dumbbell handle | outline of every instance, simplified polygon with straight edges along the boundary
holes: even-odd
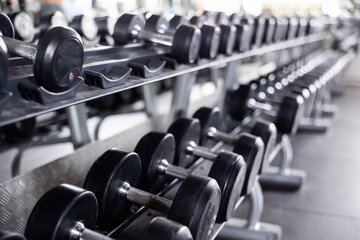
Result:
[[[163,171],[166,175],[170,176],[183,180],[192,173],[192,171],[188,169],[170,164],[168,164],[167,160],[163,160],[162,163],[163,169],[164,169]]]
[[[226,142],[224,143],[232,144],[236,141],[238,137],[236,136],[234,136],[222,131],[220,131],[213,127],[210,127],[207,135],[212,138],[216,140]]]
[[[172,201],[156,195],[146,192],[136,188],[130,186],[128,183],[124,182],[122,186],[119,189],[119,198],[123,198],[126,197],[126,199],[132,202],[158,211],[163,213],[168,214],[169,211],[172,205]]]
[[[2,36],[3,39],[8,49],[9,53],[23,57],[29,59],[34,60],[35,55],[37,47],[33,44],[25,42],[11,38]]]
[[[136,33],[133,33],[134,37],[137,38],[150,41],[154,43],[156,43],[167,46],[172,46],[173,38],[174,37],[167,34],[160,34],[144,30],[141,30]]]
[[[77,222],[73,229],[71,231],[70,235],[70,239],[79,240],[77,239],[88,240],[115,240],[102,234],[96,232],[92,230],[85,228],[85,225],[81,222]]]
[[[201,157],[205,158],[206,159],[214,161],[217,158],[218,154],[214,152],[213,153],[210,149],[196,145],[196,143],[192,141],[190,141],[186,149],[187,152],[194,155],[194,156]]]
[[[273,106],[267,103],[263,103],[259,102],[254,99],[249,99],[247,104],[249,108],[254,109],[258,109],[262,110],[268,115],[275,117],[277,116],[277,114],[276,110],[274,110]]]

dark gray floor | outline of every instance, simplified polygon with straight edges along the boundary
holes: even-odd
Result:
[[[332,122],[332,127],[325,133],[299,133],[292,140],[294,151],[294,157],[293,168],[306,170],[308,176],[306,184],[298,191],[289,193],[269,191],[264,193],[265,204],[262,221],[281,225],[283,229],[283,240],[295,240],[299,239],[316,240],[360,239],[360,111],[360,88],[346,88],[344,97],[333,99],[339,109]],[[236,215],[243,215],[241,207]]]

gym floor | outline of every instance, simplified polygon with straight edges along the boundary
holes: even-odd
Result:
[[[297,134],[292,140],[294,156],[292,168],[301,169],[307,171],[307,180],[305,184],[298,192],[287,192],[265,191],[264,196],[264,208],[262,222],[277,224],[283,227],[283,240],[318,240],[359,239],[360,233],[360,189],[358,183],[360,183],[360,127],[359,123],[360,115],[360,88],[345,87],[343,96],[334,99],[334,103],[339,107],[335,117],[331,121],[331,126],[326,133],[316,133],[302,132]],[[239,208],[235,216],[243,216],[245,209]]]

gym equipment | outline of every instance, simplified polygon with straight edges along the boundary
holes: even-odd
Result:
[[[220,110],[217,108],[212,108],[202,107],[193,114],[193,118],[199,119],[201,126],[201,138],[200,138],[202,146],[210,146],[214,144],[214,140],[218,141],[222,141],[229,144],[234,144],[238,141],[239,135],[232,135],[225,132],[219,130],[218,127],[220,123]],[[262,162],[259,173],[260,173],[264,170],[263,168],[264,164],[268,159],[270,155],[275,148],[277,136],[277,130],[274,124],[270,122],[266,121],[262,119],[255,119],[250,129],[249,133],[255,136],[259,136],[262,140],[264,144],[264,150],[262,158]],[[243,126],[241,127],[245,128],[248,126]]]
[[[5,134],[5,138],[6,140],[9,144],[20,143],[29,140],[33,136],[35,132],[36,118],[29,118],[22,121],[14,123],[14,124],[7,125],[2,128],[2,132]]]
[[[270,44],[272,43],[274,38],[275,30],[276,19],[274,17],[268,16],[269,17],[265,17],[265,21],[264,28],[265,34],[264,32],[262,43],[266,44]]]
[[[294,39],[297,35],[299,27],[299,21],[297,17],[290,17],[288,20],[287,37],[287,39]]]
[[[256,85],[252,84],[248,84],[246,85],[240,85],[239,88],[229,93],[227,101],[228,101],[229,111],[230,116],[236,120],[241,120],[252,112],[256,109],[261,109],[263,113],[274,119],[272,119],[280,133],[290,134],[290,133],[294,134],[297,130],[298,125],[301,118],[303,114],[303,107],[304,99],[300,95],[288,94],[284,96],[281,103],[274,102],[270,103],[261,102],[255,99],[256,93]]]
[[[265,18],[261,15],[254,19],[254,33],[252,36],[252,47],[255,48],[259,48],[262,44],[264,36],[265,30]]]
[[[113,17],[107,16],[102,16],[104,17],[99,17],[95,18],[95,20],[98,30],[98,36],[99,34],[101,38],[105,38],[105,36],[112,36],[114,32],[114,29],[117,19]]]
[[[17,12],[15,13],[9,14],[9,17],[12,21],[15,33],[15,38],[22,41],[29,42],[33,41],[35,36],[36,31],[35,30],[34,24],[30,16],[25,12]]]
[[[94,231],[97,216],[98,206],[95,195],[91,192],[81,188],[67,184],[62,184],[51,189],[42,196],[36,204],[31,213],[25,229],[25,235],[28,240],[43,239],[55,240],[56,239],[72,239],[95,240],[114,240],[114,239]],[[158,217],[153,219],[142,234],[140,240],[158,239],[191,240],[192,238],[188,228],[179,224],[163,218]]]
[[[111,229],[125,219],[129,213],[132,203],[136,203],[167,214],[168,218],[189,227],[190,231],[195,239],[207,239],[211,236],[219,207],[221,194],[219,187],[216,181],[208,177],[192,174],[183,181],[173,201],[164,198],[141,190],[134,187],[141,179],[141,162],[139,156],[133,152],[128,152],[117,149],[110,149],[97,159],[90,169],[83,187],[95,193],[99,206],[98,226],[107,229]]]
[[[69,25],[68,21],[64,14],[62,12],[58,11],[55,12],[47,15],[45,15],[40,17],[40,24],[38,27],[40,34],[42,35],[49,30],[55,27],[59,27],[57,26],[64,27],[68,27]]]
[[[84,15],[77,15],[79,16],[75,16],[69,25],[72,28],[79,33],[82,38],[86,41],[95,41],[98,35],[98,28],[94,18]]]
[[[168,132],[173,134],[175,138],[176,148],[174,163],[176,165],[184,167],[188,167],[193,162],[195,157],[202,157],[206,159],[214,161],[219,157],[219,153],[216,153],[207,148],[199,146],[201,130],[201,126],[198,119],[179,118],[170,125]],[[242,197],[250,192],[257,175],[259,171],[264,149],[264,144],[260,138],[244,132],[237,140],[237,141],[234,145],[233,152],[242,156],[247,164],[247,168],[244,182],[244,186],[241,193]]]
[[[150,132],[142,137],[136,146],[134,151],[138,154],[142,162],[142,177],[145,188],[151,192],[155,192],[162,188],[167,180],[168,176],[184,180],[193,172],[189,169],[183,168],[172,164],[174,159],[175,151],[175,139],[171,134],[167,133]],[[221,151],[218,155],[211,167],[208,176],[216,180],[219,185],[222,195],[219,209],[216,221],[219,223],[226,221],[230,218],[239,200],[245,178],[246,164],[241,156],[227,151]]]
[[[1,37],[0,38],[0,65],[2,69],[2,70],[0,73],[0,90],[1,92],[4,88],[7,82],[8,78],[8,51],[5,43]]]
[[[84,56],[84,50],[80,36],[73,30],[69,28],[57,27],[50,30],[43,36],[37,45],[35,45],[14,39],[14,28],[9,18],[4,13],[0,12],[0,34],[8,49],[9,53],[33,60],[33,70],[36,81],[50,91],[55,92],[61,92],[70,89],[81,72]]]
[[[131,42],[138,40],[143,40],[171,47],[172,56],[176,58],[179,62],[184,63],[193,63],[196,59],[198,55],[200,47],[201,37],[201,31],[197,27],[190,25],[181,25],[176,31],[174,35],[161,34],[144,29],[145,26],[144,19],[137,15],[125,13],[117,21],[115,25],[113,37],[116,45],[124,45]]]

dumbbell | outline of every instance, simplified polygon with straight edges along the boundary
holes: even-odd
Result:
[[[220,110],[217,108],[202,107],[194,113],[192,117],[199,120],[201,125],[201,133],[200,142],[202,146],[210,146],[214,144],[214,140],[217,141],[221,141],[228,144],[233,145],[238,141],[240,135],[232,135],[222,131],[218,129],[220,122]],[[277,136],[277,130],[275,125],[271,122],[261,119],[255,119],[252,126],[241,126],[244,130],[248,128],[250,134],[257,136],[261,138],[264,144],[264,149],[262,159],[262,161],[259,173],[261,173],[264,169],[263,170],[264,163],[268,160],[270,155],[274,149],[276,144]]]
[[[18,12],[10,14],[9,13],[9,18],[10,18],[13,24],[15,33],[15,38],[22,41],[29,42],[33,41],[36,33],[33,21],[29,15],[25,12]]]
[[[298,32],[299,26],[299,21],[297,17],[290,17],[289,19],[288,17],[288,22],[287,35],[287,39],[292,39],[296,37]]]
[[[259,109],[266,115],[270,117],[275,124],[277,128],[278,132],[285,134],[295,133],[297,129],[300,119],[303,114],[303,107],[304,99],[299,95],[289,94],[283,97],[281,103],[267,103],[258,101],[254,98],[256,94],[256,85],[252,84],[245,85],[240,85],[236,90],[232,91],[228,94],[227,100],[229,108],[229,114],[233,119],[241,121],[245,117],[252,113],[254,110]]]
[[[297,37],[302,37],[306,35],[306,31],[308,23],[308,22],[307,18],[303,17],[300,17],[299,20],[299,26],[297,34]]]
[[[36,118],[30,118],[11,124],[2,127],[2,132],[4,133],[5,137],[7,143],[11,144],[23,142],[29,140],[34,135],[35,131],[36,122]]]
[[[94,192],[99,203],[99,209],[98,226],[105,229],[110,229],[116,226],[129,215],[132,203],[142,205],[166,214],[168,218],[188,227],[194,239],[209,239],[213,229],[220,202],[221,194],[219,186],[215,180],[208,177],[192,174],[183,181],[173,201],[158,196],[144,191],[134,187],[141,179],[141,162],[139,156],[134,152],[128,152],[117,149],[110,149],[97,159],[90,169],[87,176],[83,187]]]
[[[264,29],[265,33],[264,33],[262,42],[265,44],[271,44],[274,38],[275,30],[276,19],[275,18],[271,16],[267,16],[266,18],[265,16],[265,20]]]
[[[40,17],[40,23],[38,27],[38,32],[39,30],[40,35],[42,35],[49,30],[55,27],[59,27],[57,26],[64,27],[68,27],[69,24],[67,19],[63,13],[59,11],[57,11],[55,12],[50,14],[44,15]]]
[[[214,161],[219,157],[219,153],[212,151],[208,148],[199,146],[201,131],[201,126],[198,119],[183,118],[179,118],[171,124],[168,130],[175,138],[176,147],[175,152],[174,164],[178,166],[187,167],[193,162],[195,157],[202,157],[208,160]],[[241,196],[249,194],[259,171],[264,149],[264,144],[260,137],[257,137],[247,133],[243,133],[237,140],[233,147],[232,152],[242,156],[247,166],[244,183],[244,186],[241,192]]]
[[[215,13],[209,11],[205,11],[202,16],[195,16],[190,19],[190,23],[192,24],[201,23],[201,20],[197,19],[200,18],[205,17],[205,22],[207,22],[211,24],[215,23],[220,29],[221,30],[219,43],[219,47],[218,52],[227,55],[231,55],[234,49],[236,38],[236,27],[228,22],[225,25],[222,20],[217,21],[216,19],[218,14],[222,15],[225,13],[219,12],[220,13]],[[214,14],[214,20],[212,20],[212,13]]]
[[[2,70],[0,73],[0,91],[2,91],[4,89],[7,82],[8,76],[8,51],[5,43],[1,37],[0,38],[0,65],[2,69]]]
[[[179,15],[175,15],[170,19],[169,24],[169,30],[175,32],[178,27],[182,25],[190,23],[189,22],[189,20],[183,16]]]
[[[60,92],[65,91],[71,88],[75,82],[81,71],[84,57],[84,50],[80,36],[73,30],[69,28],[57,27],[50,30],[43,36],[37,45],[36,45],[13,39],[14,35],[14,31],[13,26],[9,18],[4,13],[0,12],[0,33],[8,49],[9,53],[33,60],[33,70],[36,82],[51,92]]]
[[[91,17],[86,15],[79,15],[74,17],[69,25],[72,28],[80,34],[85,43],[93,43],[90,45],[92,45],[96,44],[92,42],[97,42],[98,34],[98,28],[94,18]]]
[[[198,55],[200,47],[201,37],[201,31],[197,27],[190,25],[181,25],[176,31],[174,35],[158,34],[160,33],[151,32],[144,29],[145,24],[143,19],[140,16],[132,14],[123,14],[116,22],[113,36],[115,41],[115,44],[120,45],[124,45],[131,42],[138,40],[143,40],[171,47],[172,56],[176,58],[179,62],[184,63],[193,63],[196,59]]]
[[[0,240],[26,240],[25,237],[17,233],[11,232],[4,229],[1,229],[0,227]]]
[[[138,154],[142,162],[142,177],[143,181],[142,186],[152,192],[156,192],[162,188],[168,177],[178,178],[184,180],[192,173],[192,170],[173,165],[175,150],[175,140],[173,136],[168,133],[150,132],[142,137],[136,146],[134,151]],[[227,151],[223,151],[218,154],[211,167],[208,176],[216,180],[219,185],[222,195],[219,210],[217,214],[216,222],[221,223],[228,220],[231,216],[239,200],[245,178],[246,164],[241,156]]]
[[[95,20],[98,30],[98,36],[99,34],[101,38],[105,38],[105,36],[112,36],[114,32],[114,29],[117,19],[113,17],[107,16],[102,16],[104,17],[99,17],[95,18]]]
[[[264,16],[260,15],[253,20],[255,20],[254,25],[254,33],[252,36],[252,40],[251,40],[253,49],[254,48],[257,48],[261,46],[262,44],[263,39],[265,31],[265,20]]]
[[[114,239],[94,231],[96,224],[98,205],[95,195],[91,192],[81,188],[67,184],[62,184],[51,189],[40,198],[34,207],[29,217],[25,230],[25,235],[28,240],[37,240],[41,239],[54,240],[60,239],[63,240],[68,239],[97,240],[114,240]],[[141,235],[140,240],[158,239],[191,240],[192,238],[188,228],[172,221],[158,217],[153,219]]]
[[[278,42],[284,40],[286,36],[288,24],[288,19],[284,17],[280,16],[277,16],[276,19],[275,29],[273,42]]]

